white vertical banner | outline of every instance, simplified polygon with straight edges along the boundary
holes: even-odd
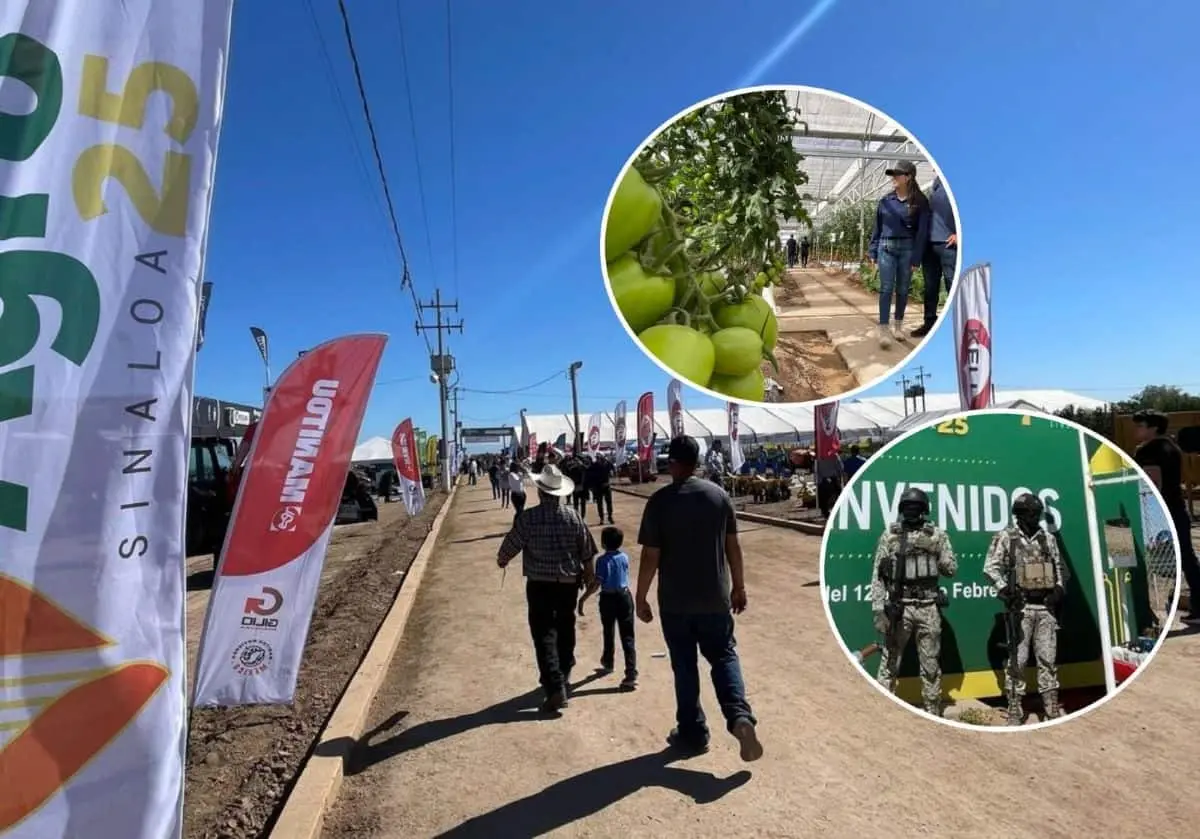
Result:
[[[730,467],[732,472],[739,473],[745,461],[740,442],[740,430],[739,417],[740,407],[738,403],[730,401],[727,405],[727,419],[730,450]]]
[[[602,414],[597,412],[589,417],[587,440],[587,450],[594,455],[598,452],[600,446]]]
[[[615,464],[619,466],[625,463],[627,459],[627,407],[625,399],[617,403],[614,413],[614,430]]]
[[[0,7],[0,292],[0,833],[4,839],[50,839],[79,836],[160,839],[180,836],[186,740],[184,534],[193,379],[203,268],[224,89],[232,0],[128,0],[120,4],[57,0],[6,0]]]
[[[667,394],[667,400],[670,429],[672,438],[682,436],[686,433],[683,416],[682,389],[681,382],[677,379],[672,379],[668,385]]]
[[[991,406],[993,399],[993,348],[992,341],[990,265],[985,263],[969,267],[957,281],[958,287],[954,303],[954,323],[955,357],[961,408],[965,410],[977,410]]]

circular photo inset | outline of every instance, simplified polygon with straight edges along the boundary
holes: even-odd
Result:
[[[1179,555],[1177,536],[1159,491],[1134,462],[1088,429],[1047,415],[995,409],[946,415],[888,443],[866,461],[836,501],[822,547],[821,583],[827,615],[845,651],[877,688],[907,707],[954,725],[997,730],[1050,726],[1110,699],[1148,664],[1173,622],[1178,595]]]
[[[961,264],[958,215],[952,192],[923,146],[897,121],[863,103],[837,93],[806,87],[767,87],[738,90],[707,100],[670,119],[632,155],[610,192],[601,230],[601,257],[609,298],[626,330],[647,355],[671,375],[723,401],[805,403],[835,400],[876,384],[900,366],[931,335],[948,303]]]

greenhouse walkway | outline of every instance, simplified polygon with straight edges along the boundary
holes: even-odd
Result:
[[[866,385],[891,372],[920,342],[915,339],[893,343],[886,349],[881,348],[877,339],[878,295],[867,291],[838,275],[831,275],[820,267],[794,268],[787,272],[785,293],[780,303],[778,318],[780,334],[824,332],[859,385]],[[919,308],[907,317],[905,331],[918,325],[920,314]]]

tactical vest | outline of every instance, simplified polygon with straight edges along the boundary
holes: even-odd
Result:
[[[903,563],[902,571],[905,588],[910,586],[926,588],[931,586],[936,588],[939,576],[937,561],[938,557],[935,538],[936,528],[931,524],[927,523],[918,530],[908,532],[903,556],[896,558]],[[891,526],[891,533],[899,538],[903,530],[902,525],[894,522]]]
[[[1045,530],[1039,530],[1034,539],[1040,550],[1040,559],[1033,562],[1015,562],[1014,574],[1016,587],[1024,592],[1035,593],[1043,593],[1053,589],[1059,584],[1056,567],[1051,560]],[[1025,534],[1017,528],[1010,532],[1010,553],[1016,550],[1014,539]]]

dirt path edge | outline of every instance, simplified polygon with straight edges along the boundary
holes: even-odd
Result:
[[[365,656],[343,693],[290,791],[269,834],[272,839],[319,839],[326,814],[336,801],[340,790],[345,762],[355,743],[362,734],[372,703],[382,684],[405,631],[412,607],[443,525],[457,494],[457,484],[443,503],[386,616],[376,633]]]

